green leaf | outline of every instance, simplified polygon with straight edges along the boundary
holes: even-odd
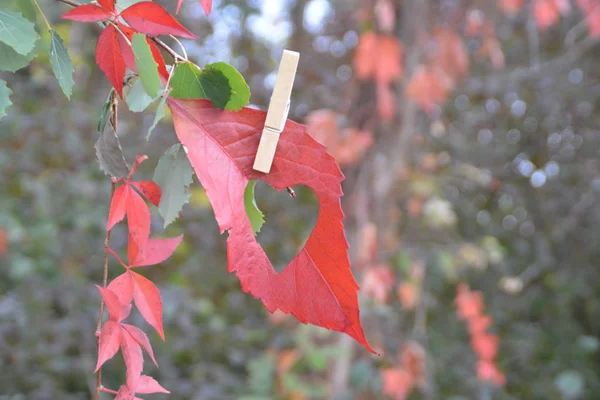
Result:
[[[164,111],[166,104],[166,102],[169,96],[169,92],[167,92],[161,99],[158,106],[153,123],[150,128],[146,137],[146,140],[150,140],[149,139],[153,131],[158,123],[164,116]]]
[[[18,53],[22,55],[26,55],[34,49],[36,41],[39,37],[34,28],[34,24],[22,16],[21,13],[0,9],[0,41],[10,46]]]
[[[23,16],[29,20],[35,22],[37,15],[36,9],[31,1],[16,0],[12,0],[12,4],[9,7],[22,13]]]
[[[11,47],[1,42],[0,43],[0,70],[5,71],[11,72],[15,72],[29,65],[31,61],[37,54],[37,49],[35,48],[29,53],[26,55],[22,55],[18,53]]]
[[[244,195],[244,201],[246,212],[250,221],[255,235],[260,231],[265,222],[264,215],[257,205],[255,198],[255,191],[256,181],[250,181],[247,185]]]
[[[251,93],[249,87],[241,74],[232,66],[223,62],[210,64],[205,67],[205,72],[214,71],[220,71],[227,79],[230,86],[230,97],[224,109],[238,111],[249,103]]]
[[[108,97],[103,106],[101,110],[100,117],[98,124],[97,129],[100,133],[103,133],[110,114],[111,102],[114,90],[113,88],[109,93]]]
[[[6,83],[4,80],[0,80],[0,119],[6,115],[6,110],[10,105],[11,107],[12,103],[10,99],[10,96],[12,93],[11,89],[7,87]]]
[[[135,57],[136,68],[146,93],[153,98],[157,97],[160,93],[162,88],[158,72],[158,68],[146,39],[146,36],[142,34],[133,34],[132,47]]]
[[[182,145],[176,144],[166,151],[159,161],[155,171],[153,179],[161,188],[161,198],[159,206],[159,213],[163,217],[165,228],[176,219],[184,204],[189,201],[190,195],[188,188],[191,184],[193,180],[193,170]]]
[[[53,71],[65,96],[70,99],[70,98],[74,84],[73,74],[74,70],[71,59],[65,46],[61,38],[55,31],[51,31],[51,40],[50,59]]]
[[[236,69],[225,63],[218,63],[207,65],[205,69],[201,70],[191,63],[183,63],[178,65],[172,77],[170,82],[173,89],[171,95],[173,98],[203,98],[210,99],[215,107],[232,110],[239,110],[248,103],[250,96],[249,88],[241,75]]]
[[[126,96],[126,102],[129,108],[133,112],[143,112],[155,99],[147,94],[144,88],[141,80],[137,80],[132,87],[128,92]]]

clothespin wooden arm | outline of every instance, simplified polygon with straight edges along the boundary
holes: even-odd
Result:
[[[262,133],[253,168],[259,172],[269,173],[270,171],[280,134],[283,130],[289,113],[291,95],[299,60],[299,53],[287,50],[285,50],[282,57],[266,117],[265,126]]]

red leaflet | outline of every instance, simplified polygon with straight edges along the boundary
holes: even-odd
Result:
[[[123,36],[124,35],[119,35],[118,40],[126,66],[135,72],[137,72],[136,68],[134,55],[131,46]],[[159,73],[166,79],[168,78],[168,74],[163,56],[156,44],[151,39],[147,37],[146,40],[152,52],[154,59],[158,66]],[[136,31],[123,24],[118,24],[120,30],[126,35],[130,43]]]
[[[162,339],[165,340],[164,332],[162,324],[162,300],[158,288],[151,281],[139,274],[129,270],[133,283],[133,296],[136,306],[144,318],[157,332]]]
[[[161,195],[161,190],[159,186],[155,182],[151,181],[142,181],[140,182],[132,182],[132,186],[133,186],[147,198],[151,203],[157,207],[159,206]]]
[[[142,350],[139,344],[129,332],[125,329],[121,327],[121,350],[126,366],[126,383],[129,388],[135,388],[143,370],[143,357]]]
[[[126,9],[121,14],[122,18],[136,31],[150,35],[167,35],[171,34],[193,39],[196,37],[184,27],[160,5],[149,1],[134,4]]]
[[[200,0],[201,5],[206,14],[209,15],[211,11],[213,0]]]
[[[132,302],[133,296],[133,283],[130,274],[126,272],[113,280],[108,286],[107,289],[111,291],[117,295],[121,304],[128,304]]]
[[[148,239],[146,246],[139,251],[135,257],[129,259],[130,267],[138,267],[155,265],[161,263],[170,257],[181,242],[183,238],[183,234],[178,237],[166,239]],[[134,247],[135,243],[133,243]]]
[[[86,4],[75,8],[69,11],[62,15],[62,18],[82,22],[95,22],[103,20],[108,19],[112,16],[112,13],[106,9],[93,4]]]
[[[118,297],[115,293],[108,289],[100,287],[101,286],[95,285],[100,292],[103,297],[105,303],[109,314],[109,320],[112,321],[119,322],[123,319],[121,316],[121,304]]]
[[[126,66],[122,56],[118,40],[118,33],[112,25],[108,25],[103,31],[98,40],[96,48],[96,62],[100,68],[104,73],[122,99],[122,89]]]
[[[228,230],[228,263],[230,272],[236,272],[243,290],[260,299],[271,313],[278,309],[286,313],[292,313],[298,320],[346,333],[373,352],[365,337],[360,322],[357,294],[358,286],[351,272],[347,251],[348,247],[342,223],[343,214],[340,204],[342,174],[334,160],[321,145],[308,134],[305,126],[289,121],[281,135],[271,172],[267,175],[253,171],[252,166],[265,120],[265,112],[245,108],[237,113],[215,109],[207,100],[179,100],[169,99],[177,137],[188,150],[188,156],[213,206],[216,219],[222,232]],[[244,206],[244,194],[247,183],[254,179],[262,179],[278,190],[300,184],[311,187],[319,199],[320,209],[316,225],[305,246],[281,273],[277,273],[255,237]]]
[[[143,375],[139,378],[138,384],[136,388],[136,393],[144,394],[161,393],[171,393],[161,386],[156,380],[151,377]]]
[[[115,10],[115,0],[97,0],[98,3],[104,8],[108,10],[113,11]]]
[[[118,322],[109,320],[105,323],[100,332],[98,354],[98,358],[95,372],[109,359],[111,359],[117,352],[119,348],[121,339],[120,338],[120,326]]]
[[[159,366],[158,365],[155,358],[151,345],[147,336],[142,330],[132,325],[126,324],[121,324],[122,328],[128,332],[147,352],[151,358],[155,365]]]
[[[144,248],[148,240],[150,232],[150,212],[144,200],[136,191],[134,187],[147,197],[153,204],[158,205],[160,201],[160,188],[153,182],[149,181],[133,182],[132,177],[141,162],[145,160],[148,156],[138,156],[127,179],[122,179],[124,183],[116,189],[112,199],[109,214],[107,225],[107,230],[110,230],[127,215],[128,219],[128,227],[130,236],[136,243],[138,247]]]

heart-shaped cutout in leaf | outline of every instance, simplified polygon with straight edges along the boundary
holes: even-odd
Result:
[[[255,229],[255,222],[261,222],[259,231],[256,235],[257,240],[267,255],[275,270],[280,274],[288,265],[290,260],[298,254],[306,244],[307,240],[315,225],[319,211],[319,202],[313,191],[305,185],[300,185],[289,189],[294,192],[282,191],[277,191],[265,182],[259,180],[250,182],[245,193],[245,204],[249,219]],[[248,190],[252,185],[255,189],[253,199],[254,208],[248,208]]]
[[[346,333],[373,352],[365,336],[360,322],[357,292],[358,286],[351,272],[342,220],[343,214],[340,203],[342,174],[333,157],[328,154],[325,148],[308,134],[305,126],[289,121],[281,135],[270,174],[262,174],[252,168],[266,116],[266,112],[245,108],[238,112],[221,111],[205,100],[169,99],[168,103],[171,110],[177,136],[188,152],[188,157],[211,202],[221,232],[228,231],[228,270],[237,274],[243,290],[260,299],[269,312],[277,310],[292,314],[300,321]],[[244,205],[244,196],[248,181],[262,179],[279,191],[297,185],[305,185],[311,188],[318,198],[320,207],[316,224],[304,247],[281,273],[277,273],[256,238]]]

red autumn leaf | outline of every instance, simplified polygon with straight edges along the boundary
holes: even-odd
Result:
[[[161,393],[171,393],[161,386],[156,380],[149,376],[142,375],[139,380],[137,386],[135,390],[136,393],[144,394]]]
[[[139,191],[154,205],[157,207],[159,206],[161,195],[161,190],[159,186],[155,182],[151,181],[142,181],[140,182],[132,182],[131,185],[135,187]]]
[[[158,366],[151,345],[147,336],[142,330],[132,325],[126,324],[121,324],[122,328],[126,330],[138,343],[141,347],[145,349],[154,363],[154,364]]]
[[[600,7],[596,0],[577,0],[577,6],[581,9],[583,13],[586,17],[586,23],[587,23],[590,36],[595,37],[600,37]]]
[[[480,360],[477,365],[477,372],[478,378],[482,380],[491,382],[497,386],[501,387],[505,385],[505,376],[497,367],[493,362],[484,360]]]
[[[119,348],[121,340],[120,335],[120,326],[119,322],[108,320],[103,326],[100,332],[98,351],[98,359],[95,371],[97,371],[107,360],[112,358],[117,352]]]
[[[128,388],[135,388],[142,372],[143,366],[143,356],[141,347],[137,340],[129,333],[127,329],[120,327],[121,339],[120,344],[121,350],[126,366],[126,382]]]
[[[383,393],[392,397],[397,400],[402,400],[406,399],[413,389],[414,383],[409,373],[400,367],[395,369],[386,369],[382,370]]]
[[[134,55],[131,46],[127,41],[123,35],[119,35],[118,39],[124,61],[127,67],[133,71],[137,72]],[[168,78],[168,74],[163,56],[158,47],[149,37],[145,38],[151,50],[154,59],[158,66],[158,73],[166,79]],[[125,25],[119,23],[118,25],[120,30],[126,35],[130,43],[136,31]]]
[[[131,276],[128,272],[124,273],[116,278],[109,284],[107,288],[114,293],[118,297],[121,304],[128,304],[132,302],[133,296],[133,282]]]
[[[371,31],[362,34],[354,57],[354,65],[358,79],[365,79],[374,78],[379,84],[388,84],[403,77],[403,66],[402,62],[403,54],[403,49],[402,45],[396,37],[389,35],[379,35]]]
[[[546,29],[555,24],[559,21],[560,17],[559,9],[553,0],[535,0],[534,6],[533,13],[538,26],[542,30]]]
[[[138,267],[155,265],[161,263],[170,257],[181,242],[183,238],[183,234],[178,237],[165,239],[148,239],[146,246],[137,252],[137,256],[133,259],[129,259],[131,267]]]
[[[203,9],[208,16],[211,12],[213,0],[199,0]]]
[[[95,22],[104,20],[109,18],[113,15],[110,11],[106,9],[93,4],[86,4],[77,7],[69,11],[62,15],[62,18],[82,22]]]
[[[127,202],[129,191],[128,185],[122,185],[116,189],[113,195],[111,202],[108,219],[107,226],[107,231],[112,229],[112,227],[122,220],[125,216],[127,208]]]
[[[386,265],[370,267],[363,275],[362,287],[366,295],[374,299],[378,302],[384,304],[388,302],[391,289],[395,282],[396,278],[391,268]]]
[[[125,385],[122,385],[117,393],[117,395],[114,400],[133,400],[138,398],[134,397],[135,393]]]
[[[505,13],[509,15],[513,15],[515,14],[523,7],[525,0],[497,0],[497,2],[499,6]]]
[[[438,29],[434,37],[434,50],[432,60],[432,65],[443,72],[454,83],[468,74],[470,65],[469,55],[464,40],[460,37],[456,31],[450,28]]]
[[[488,334],[482,333],[484,334],[478,334],[473,336],[471,342],[474,352],[478,355],[480,359],[487,360],[493,360],[497,356],[498,352],[498,347],[499,339],[497,335]]]
[[[280,137],[271,172],[264,174],[254,171],[252,167],[266,116],[266,112],[245,108],[238,112],[223,111],[213,107],[209,100],[179,100],[169,99],[177,137],[188,150],[188,157],[210,200],[221,232],[228,231],[228,271],[237,273],[243,290],[260,299],[269,312],[277,310],[292,314],[300,321],[347,333],[373,352],[365,337],[360,321],[357,293],[358,286],[351,272],[342,220],[343,214],[340,204],[342,174],[334,160],[319,143],[308,134],[305,126],[289,121]],[[309,186],[317,195],[320,205],[319,215],[314,229],[303,248],[281,273],[277,273],[255,236],[244,206],[244,194],[248,181],[262,179],[278,190],[301,184]]]
[[[114,11],[115,9],[115,0],[97,0],[98,3],[104,8],[110,11]]]
[[[140,248],[145,247],[150,234],[150,228],[151,218],[149,209],[144,200],[141,196],[128,186],[129,191],[127,205],[127,213],[129,233]]]
[[[126,66],[122,56],[118,40],[119,33],[116,30],[113,25],[108,25],[103,31],[98,40],[96,48],[96,62],[101,70],[102,70],[122,99],[122,89]]]
[[[162,324],[162,300],[158,288],[151,281],[139,274],[132,271],[128,271],[131,276],[133,283],[133,298],[138,309],[144,318],[157,332],[162,339],[165,340],[164,332]]]
[[[171,34],[183,37],[194,39],[195,35],[190,32],[162,7],[159,5],[150,1],[145,1],[132,5],[123,11],[120,15],[135,31],[146,34],[155,36],[160,35],[169,35]]]
[[[421,65],[415,71],[405,89],[406,95],[412,99],[425,111],[431,111],[435,106],[444,103],[448,97],[451,86],[450,80],[440,70]]]
[[[108,312],[110,321],[120,322],[122,320],[121,315],[122,310],[121,308],[121,304],[117,295],[107,288],[103,288],[97,285],[96,286],[100,292],[102,296],[107,307]]]

